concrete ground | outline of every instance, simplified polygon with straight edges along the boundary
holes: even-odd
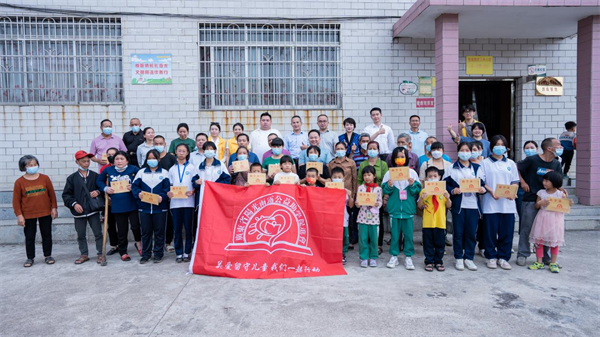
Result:
[[[277,280],[240,280],[187,274],[187,265],[175,263],[173,254],[167,254],[167,260],[161,264],[139,265],[137,256],[132,262],[121,262],[116,255],[109,258],[108,267],[101,267],[91,261],[79,266],[72,263],[78,256],[77,243],[57,244],[53,247],[57,265],[45,265],[39,256],[31,269],[22,268],[26,253],[23,246],[0,246],[0,336],[128,336],[195,335],[228,336],[246,335],[291,336],[309,335],[324,336],[424,335],[433,336],[539,336],[597,336],[600,329],[600,271],[597,264],[600,253],[600,232],[566,232],[567,246],[560,249],[559,262],[563,268],[560,274],[552,274],[547,270],[531,271],[513,264],[513,271],[487,270],[482,257],[476,257],[478,272],[454,270],[451,248],[446,249],[446,273],[423,271],[421,244],[416,243],[415,271],[406,271],[402,265],[391,271],[384,266],[390,256],[386,251],[379,260],[379,268],[359,269],[356,249],[350,252],[346,276]],[[41,245],[36,252],[41,256]]]

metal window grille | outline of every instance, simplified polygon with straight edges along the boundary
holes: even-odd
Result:
[[[122,47],[121,44],[121,23],[119,18],[90,18],[56,17],[48,18],[23,16],[21,17],[0,17],[0,104],[32,104],[119,103],[123,102]]]
[[[301,109],[312,108],[339,108],[341,104],[341,79],[340,28],[339,24],[242,24],[220,23],[201,23],[199,27],[199,47],[200,65],[199,92],[201,109],[248,109],[271,108]]]

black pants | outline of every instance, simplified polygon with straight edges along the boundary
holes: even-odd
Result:
[[[445,246],[445,230],[440,228],[422,228],[423,246],[425,258],[425,264],[443,264],[443,258]]]
[[[124,213],[116,213],[114,214],[116,221],[117,226],[118,242],[118,246],[119,252],[121,256],[127,253],[128,244],[128,240],[129,224],[131,224],[131,229],[134,235],[134,241],[141,241],[141,237],[139,217],[138,210],[128,212]]]
[[[198,217],[199,215],[198,208],[195,208],[194,210],[193,221],[191,229],[192,233],[192,248],[195,244],[197,235],[198,227]]]
[[[52,255],[52,233],[51,231],[52,219],[50,215],[44,217],[29,219],[25,219],[25,225],[24,229],[26,252],[28,259],[35,259],[35,242],[37,230],[37,224],[39,223],[40,230],[42,241],[43,252],[45,257],[48,257]]]
[[[161,258],[164,256],[165,232],[166,220],[168,212],[161,212],[152,214],[146,213],[141,213],[139,214],[141,222],[142,242],[142,258],[150,258],[153,254],[155,258]]]
[[[476,234],[478,245],[478,247],[480,250],[485,249],[484,241],[485,233],[485,227],[482,218],[479,218],[477,228]]]
[[[173,242],[174,236],[174,231],[172,215],[170,211],[168,211],[167,214],[166,231],[165,238],[165,242],[168,246],[169,245]]]
[[[354,244],[353,245],[358,243],[358,226],[357,219],[360,208],[354,206],[351,210],[350,222],[349,227],[349,240],[350,244]]]
[[[561,156],[562,160],[563,172],[566,176],[567,175],[570,169],[575,150],[565,150],[567,149],[563,150],[563,154]]]
[[[109,207],[108,219],[107,222],[108,226],[107,230],[110,246],[115,247],[119,246],[118,245],[118,237],[116,225],[116,220],[114,214],[113,215],[110,205]],[[108,216],[105,213],[104,216]]]

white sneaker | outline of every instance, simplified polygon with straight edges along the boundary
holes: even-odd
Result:
[[[377,261],[373,259],[372,259],[370,260],[369,261],[369,266],[372,267],[377,267]]]
[[[485,258],[485,249],[480,249],[479,252],[480,256],[484,258]]]
[[[465,259],[464,262],[465,267],[469,270],[474,271],[476,271],[478,269],[477,267],[472,260]]]
[[[497,263],[499,267],[505,270],[511,270],[512,268],[512,266],[507,261],[503,259],[499,259]]]
[[[410,257],[406,257],[405,260],[404,264],[406,269],[409,270],[414,270],[415,268],[414,263],[413,265],[412,258]]]
[[[464,260],[462,259],[456,259],[455,266],[456,269],[460,271],[463,271],[465,266],[464,265]]]
[[[491,269],[496,269],[497,267],[497,260],[495,259],[489,259],[487,262],[486,266]]]
[[[368,260],[361,260],[360,265],[360,267],[365,268],[369,267],[368,266]]]
[[[399,262],[397,257],[396,256],[392,256],[387,264],[387,268],[394,268],[399,265]]]

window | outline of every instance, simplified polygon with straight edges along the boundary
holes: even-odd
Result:
[[[122,47],[121,42],[121,26],[120,19],[112,18],[82,18],[62,17],[50,18],[28,17],[0,17],[0,104],[23,104],[123,103]]]
[[[199,38],[200,74],[199,83],[200,109],[237,109],[282,108],[292,109],[311,108],[337,108],[341,107],[340,50],[340,27],[336,24],[283,24],[279,25],[237,24],[200,24]]]

